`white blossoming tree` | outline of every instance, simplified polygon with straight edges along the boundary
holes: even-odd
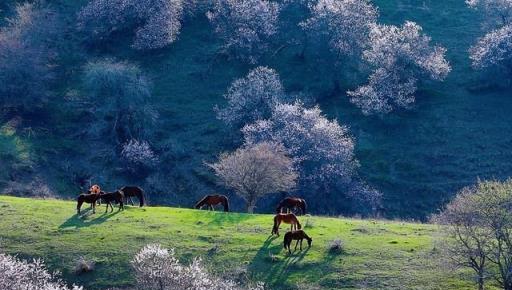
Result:
[[[85,67],[84,82],[84,86],[89,97],[93,105],[91,109],[95,117],[95,121],[91,129],[94,134],[99,137],[108,137],[115,143],[122,144],[132,139],[144,139],[149,133],[151,126],[157,117],[153,109],[147,105],[148,100],[151,96],[149,80],[143,75],[138,66],[124,62],[118,62],[108,59],[88,63]]]
[[[278,3],[266,0],[213,0],[213,8],[206,14],[212,24],[216,32],[224,42],[224,48],[231,54],[237,57],[248,61],[252,63],[256,63],[258,59],[265,51],[268,47],[268,41],[277,32],[280,7]]]
[[[51,47],[51,42],[59,32],[59,22],[53,11],[48,9],[39,7],[35,4],[25,3],[16,7],[14,16],[8,20],[6,25],[0,28],[0,105],[4,107],[18,107],[31,108],[46,98],[46,90],[48,81],[52,79],[52,72],[51,65],[56,52]]]
[[[236,193],[246,201],[248,213],[252,213],[259,198],[271,193],[286,192],[292,190],[296,183],[297,175],[294,169],[292,160],[287,156],[283,147],[279,143],[265,142],[261,142],[245,146],[231,153],[225,153],[220,156],[218,162],[209,165],[225,186],[229,188],[234,189]]]
[[[423,33],[421,27],[416,23],[407,21],[400,27],[392,25],[373,25],[370,31],[370,44],[363,54],[366,61],[375,68],[370,76],[368,84],[348,92],[352,103],[361,108],[364,114],[387,113],[397,108],[408,108],[414,103],[418,80],[425,77],[433,80],[442,81],[451,70],[450,64],[445,58],[446,48],[430,45],[431,38]]]
[[[231,85],[224,97],[227,99],[228,103],[226,107],[222,109],[217,109],[217,117],[228,125],[233,128],[240,128],[249,123],[255,122],[256,120],[268,118],[270,117],[273,107],[286,100],[284,89],[279,78],[279,76],[275,70],[265,67],[257,67],[249,72],[246,77],[235,80]]]
[[[175,255],[174,249],[169,250],[157,244],[148,244],[136,254],[131,263],[134,269],[137,282],[137,288],[147,290],[153,289],[164,290],[172,290],[176,289],[185,290],[202,290],[206,289],[217,290],[241,290],[245,289],[250,290],[264,290],[263,284],[258,284],[254,287],[242,287],[233,281],[219,278],[209,273],[200,258],[194,258],[190,265],[183,265]]]
[[[42,260],[34,260],[30,262],[5,254],[0,254],[0,289],[5,290],[83,290],[83,288],[76,286],[68,287],[62,280],[58,278],[58,273],[51,273],[45,266]]]
[[[355,159],[354,152],[354,142],[348,131],[347,127],[339,125],[335,120],[331,121],[325,118],[318,107],[307,109],[300,103],[294,104],[281,104],[276,106],[270,119],[258,121],[243,128],[245,143],[249,145],[261,142],[275,142],[283,145],[287,153],[293,160],[300,174],[301,186],[312,184],[320,185],[332,182],[350,182],[358,163]]]
[[[106,38],[115,31],[132,29],[135,33],[135,38],[132,46],[136,49],[144,50],[162,48],[176,41],[181,29],[184,11],[183,1],[190,1],[188,0],[92,0],[81,10],[78,17],[80,29],[87,33],[88,37],[93,40],[98,40]]]
[[[150,167],[157,163],[158,159],[155,153],[151,148],[147,141],[140,141],[133,139],[126,143],[122,145],[121,157],[134,167]]]
[[[469,51],[473,67],[480,69],[493,66],[498,66],[502,65],[508,69],[512,69],[512,1],[506,0],[467,0],[466,3],[469,7],[479,11],[485,15],[486,21],[486,26],[492,29],[486,35],[479,39],[476,44],[471,47]]]
[[[371,25],[376,23],[378,16],[378,10],[367,0],[319,0],[310,2],[311,17],[300,25],[311,34],[326,36],[333,50],[342,55],[351,55],[360,54],[362,50],[368,43],[368,37]]]

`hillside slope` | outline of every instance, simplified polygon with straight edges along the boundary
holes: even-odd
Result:
[[[313,248],[288,256],[282,249],[282,238],[269,238],[273,216],[200,211],[188,209],[160,207],[128,208],[124,211],[105,214],[102,205],[94,215],[86,210],[83,219],[75,215],[75,203],[71,201],[30,199],[0,196],[0,251],[27,257],[39,257],[44,259],[52,269],[62,271],[65,279],[85,286],[89,289],[104,289],[110,286],[125,286],[133,283],[129,262],[134,253],[144,245],[150,243],[160,243],[166,247],[174,248],[184,262],[195,256],[201,256],[216,268],[212,269],[236,279],[246,268],[251,279],[264,281],[273,289],[296,289],[297,284],[318,285],[322,289],[471,289],[472,284],[467,284],[438,266],[432,256],[435,251],[432,242],[433,226],[429,225],[397,222],[315,217],[300,217],[305,229],[313,238]],[[96,269],[91,273],[76,276],[71,270],[80,256],[96,261]],[[340,255],[329,254],[327,247],[329,241],[340,238],[343,242],[345,250]]]

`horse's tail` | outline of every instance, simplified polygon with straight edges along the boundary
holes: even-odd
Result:
[[[77,197],[77,212],[79,212],[82,204],[83,204],[83,199],[81,195]]]
[[[275,216],[274,219],[274,223],[272,231],[272,236],[275,232],[277,235],[278,221],[278,216]]]
[[[204,205],[208,197],[208,195],[204,197],[200,200],[200,201],[196,203],[194,207],[195,209],[199,209],[202,205]]]
[[[137,193],[139,201],[139,206],[142,207],[143,207],[143,206],[145,202],[145,197],[144,199],[145,194],[144,190],[142,188],[138,188],[140,189]]]
[[[302,203],[302,207],[303,215],[305,215],[307,210],[307,204],[305,200],[306,199],[301,199]]]
[[[227,197],[225,196],[224,195],[223,204],[224,208],[224,212],[229,212],[229,201]]]

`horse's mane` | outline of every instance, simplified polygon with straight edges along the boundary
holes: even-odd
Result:
[[[207,199],[209,198],[209,195],[207,195],[198,202],[196,204],[194,207],[197,209],[199,207],[205,204]]]

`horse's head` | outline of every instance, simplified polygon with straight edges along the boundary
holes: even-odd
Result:
[[[101,190],[100,186],[95,184],[96,185],[92,185],[89,190],[89,192],[96,194],[98,194],[102,191]]]
[[[311,247],[312,242],[312,238],[308,237],[306,237],[308,243],[308,247]]]

